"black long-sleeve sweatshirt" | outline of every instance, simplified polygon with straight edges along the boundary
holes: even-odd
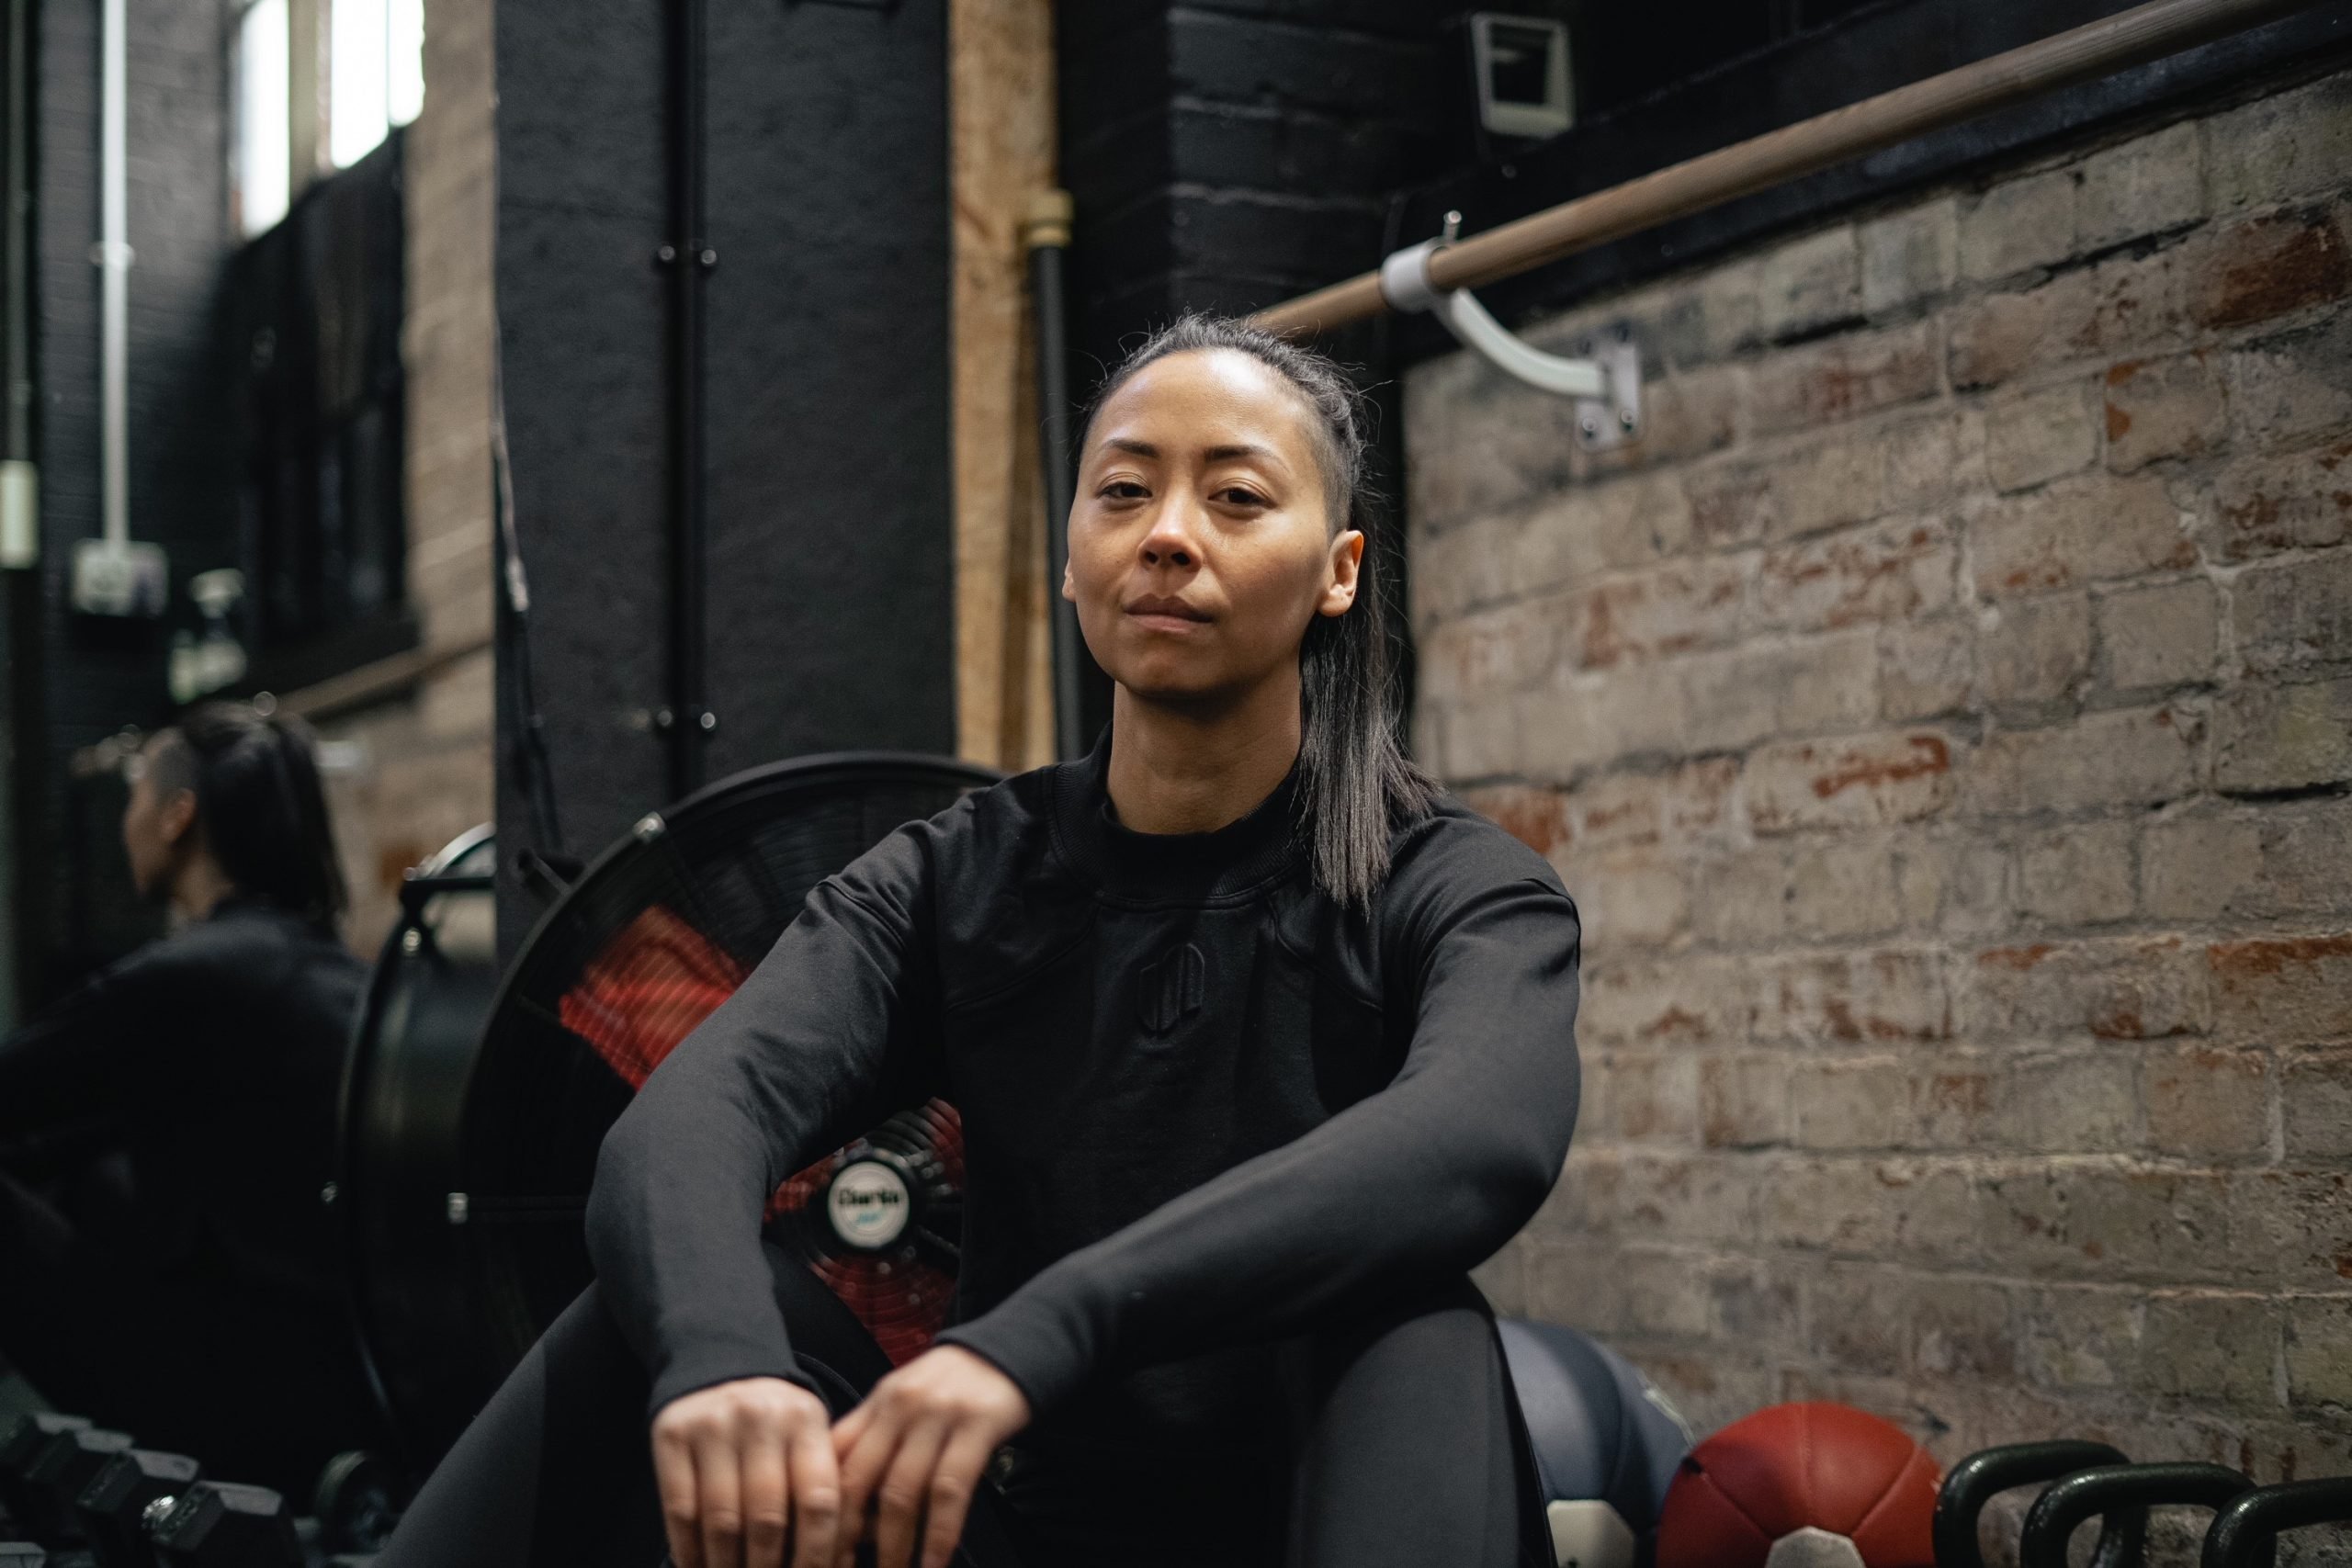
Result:
[[[1452,799],[1396,834],[1392,872],[1369,911],[1342,909],[1311,885],[1290,781],[1245,819],[1206,835],[1140,835],[1117,825],[1103,787],[1108,741],[1091,758],[1021,775],[899,831],[810,894],[802,913],[736,994],[658,1069],[605,1142],[588,1215],[589,1244],[606,1300],[652,1374],[652,1404],[736,1377],[796,1374],[759,1243],[763,1201],[784,1177],[894,1110],[935,1091],[962,1111],[968,1179],[957,1324],[944,1336],[998,1364],[1025,1393],[1044,1431],[1094,1429],[1117,1441],[1232,1428],[1259,1347],[1343,1318],[1383,1295],[1458,1278],[1529,1219],[1557,1178],[1577,1113],[1577,913],[1553,870],[1530,850]]]
[[[368,971],[326,928],[255,897],[232,894],[205,919],[139,949],[0,1042],[0,1140],[39,1136],[84,1119],[99,1119],[130,1156],[135,1235],[109,1238],[162,1270],[202,1261],[255,1287],[288,1290],[331,1306],[336,1292],[336,1239],[319,1194],[333,1173],[338,1088],[345,1047]]]

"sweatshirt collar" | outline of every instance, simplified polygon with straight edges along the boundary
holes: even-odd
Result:
[[[1112,735],[1107,727],[1088,757],[1055,770],[1055,818],[1061,840],[1080,870],[1114,896],[1153,902],[1196,903],[1248,893],[1284,875],[1301,857],[1302,846],[1296,820],[1297,764],[1266,799],[1238,820],[1208,832],[1168,834],[1141,833],[1119,824],[1106,788]]]

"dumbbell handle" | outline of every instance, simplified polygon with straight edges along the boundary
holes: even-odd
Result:
[[[2143,1508],[2157,1505],[2188,1505],[2217,1510],[2252,1486],[2243,1473],[2219,1465],[2198,1463],[2152,1463],[2102,1466],[2071,1474],[2053,1483],[2030,1509],[2021,1540],[2020,1568],[2065,1568],[2067,1542],[2075,1528],[2088,1518],[2122,1507]]]
[[[2277,1484],[2245,1493],[2222,1507],[2207,1535],[2200,1560],[2201,1568],[2267,1568],[2273,1558],[2276,1536],[2282,1531],[2321,1523],[2352,1520],[2352,1476],[2338,1476]]]
[[[1938,1568],[1984,1568],[1978,1535],[1979,1517],[1994,1495],[2012,1488],[2052,1481],[2092,1467],[2127,1463],[2127,1456],[2109,1444],[2079,1439],[2057,1439],[1998,1446],[1970,1455],[1952,1467],[1939,1489],[1933,1519],[1933,1549]],[[2136,1568],[2143,1548],[2146,1517],[2145,1508],[2111,1509],[2105,1517],[2091,1568]]]

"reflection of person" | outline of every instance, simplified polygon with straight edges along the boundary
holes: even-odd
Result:
[[[322,1190],[332,1173],[338,1075],[367,970],[334,937],[344,897],[311,741],[300,724],[240,705],[207,704],[155,736],[131,760],[122,837],[139,892],[167,906],[175,930],[107,970],[0,1044],[0,1135],[21,1150],[75,1128],[113,1152],[94,1163],[78,1137],[70,1175],[58,1179],[55,1158],[17,1157],[0,1178],[0,1350],[51,1403],[131,1432],[144,1446],[189,1452],[218,1476],[306,1489],[324,1459],[369,1437],[363,1391],[335,1282],[333,1237]]]
[[[765,962],[653,1076],[605,1142],[587,1223],[598,1283],[561,1318],[429,1483],[379,1568],[650,1560],[661,1537],[626,1517],[632,1495],[685,1568],[821,1568],[871,1541],[884,1568],[946,1563],[971,1506],[968,1553],[1032,1564],[1510,1565],[1535,1543],[1490,1315],[1465,1275],[1535,1212],[1560,1169],[1576,1113],[1578,918],[1546,863],[1434,788],[1397,750],[1362,527],[1363,446],[1355,395],[1330,362],[1235,322],[1190,319],[1145,345],[1114,377],[1088,429],[1064,590],[1115,691],[1113,727],[1091,758],[1022,776],[897,833],[817,890]],[[969,1178],[957,1325],[910,1363],[874,1380],[760,1230],[763,1200],[782,1175],[933,1089],[961,1108]],[[652,1410],[653,1477],[631,1483],[622,1458]]]

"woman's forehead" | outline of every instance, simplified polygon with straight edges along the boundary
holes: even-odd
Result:
[[[1093,433],[1098,443],[1118,437],[1138,438],[1156,446],[1194,447],[1252,445],[1274,447],[1300,459],[1312,459],[1311,411],[1303,394],[1277,371],[1253,355],[1236,349],[1183,350],[1154,361],[1136,373],[1104,404]]]

